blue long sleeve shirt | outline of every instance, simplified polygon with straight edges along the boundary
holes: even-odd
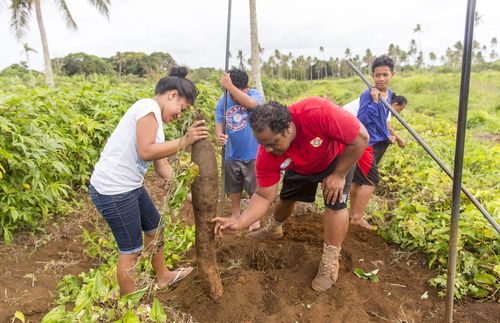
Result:
[[[387,127],[387,119],[390,112],[383,104],[380,100],[377,104],[374,102],[370,94],[370,89],[368,89],[360,95],[360,104],[357,116],[358,118],[365,127],[370,136],[369,142],[368,146],[372,146],[377,143],[389,140],[390,133]],[[389,88],[388,93],[389,100],[387,100],[390,105],[391,102],[392,92]]]

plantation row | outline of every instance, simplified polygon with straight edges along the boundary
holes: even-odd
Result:
[[[60,87],[52,90],[39,88],[29,89],[13,78],[0,78],[0,126],[2,137],[0,144],[0,202],[1,232],[6,242],[12,240],[12,232],[21,228],[38,229],[52,214],[63,213],[79,188],[85,188],[92,168],[106,139],[125,110],[138,98],[152,96],[153,83],[137,79],[128,79],[127,83],[111,78],[88,78],[73,77],[59,80]],[[377,205],[372,205],[370,212],[382,236],[405,247],[421,249],[429,253],[429,265],[439,269],[439,274],[431,283],[444,288],[451,198],[451,181],[414,141],[403,150],[391,146],[382,163],[383,186],[377,192],[383,197]],[[500,127],[500,98],[496,95],[500,89],[500,72],[486,71],[472,75],[467,144],[464,171],[464,183],[497,220],[500,209],[500,146],[492,142],[480,142],[474,139],[474,134],[481,133],[498,134]],[[395,92],[409,97],[409,107],[403,115],[445,163],[451,167],[453,162],[456,111],[458,104],[459,74],[413,74],[394,78],[393,88]],[[492,297],[497,299],[500,280],[500,246],[498,238],[473,205],[463,197],[459,264],[456,296]],[[352,78],[334,81],[303,82],[263,81],[267,99],[282,100],[287,103],[299,98],[312,95],[324,95],[344,105],[365,89],[360,80]],[[215,103],[221,92],[220,87],[213,82],[199,84],[200,94],[195,107],[204,112],[212,128]],[[73,292],[63,293],[64,303],[73,302],[83,287],[83,281],[74,277],[67,284],[75,283]],[[167,138],[179,136],[183,121],[167,126]],[[90,250],[96,249],[95,241],[107,241],[108,236],[89,238]],[[105,277],[112,277],[111,267],[106,269]],[[87,276],[86,283],[93,282],[96,277],[94,271],[90,280]],[[396,127],[399,132],[409,139],[402,127]]]

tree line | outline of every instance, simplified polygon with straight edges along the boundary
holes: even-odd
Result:
[[[299,55],[295,57],[291,52],[285,53],[277,49],[261,64],[262,74],[269,78],[293,79],[298,80],[312,80],[328,78],[340,78],[353,76],[354,73],[345,60],[349,59],[365,73],[370,74],[369,68],[376,56],[370,49],[366,49],[363,55],[353,54],[350,49],[346,48],[343,57],[332,57],[326,58],[324,47],[320,45],[319,50],[320,57]],[[412,39],[407,50],[402,49],[399,45],[390,44],[385,54],[393,58],[397,67],[401,71],[407,71],[427,69],[435,69],[438,65],[442,70],[455,71],[459,69],[461,65],[463,47],[462,42],[458,41],[451,46],[447,47],[446,51],[439,58],[434,52],[430,52],[426,58],[420,49],[416,41]],[[498,59],[497,46],[497,40],[494,36],[488,45],[482,45],[477,41],[473,41],[473,64],[484,64]],[[247,61],[242,50],[239,50],[236,59],[238,68],[246,69],[248,65]]]

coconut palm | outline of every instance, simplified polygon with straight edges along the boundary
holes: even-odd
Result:
[[[322,60],[323,58],[322,64],[324,68],[324,69],[325,74],[324,72],[325,77],[328,77],[328,73],[326,61],[325,55],[325,51],[323,46],[319,46],[321,47],[319,49],[322,55]]]
[[[261,52],[261,48],[259,44],[258,37],[257,17],[256,10],[256,0],[249,0],[250,14],[250,21],[251,43],[251,55],[250,59],[252,82],[253,86],[264,96],[263,86],[261,80],[261,61],[260,56]]]
[[[496,51],[497,43],[497,38],[495,37],[493,37],[490,42],[490,46],[491,50],[490,54],[490,58],[492,61],[496,59],[498,55]]]
[[[423,32],[420,24],[417,24],[413,31],[413,33],[416,33],[418,37],[418,39],[419,51],[423,51],[422,46],[421,39],[421,35]]]
[[[29,74],[30,82],[30,86],[34,88],[34,84],[32,76],[32,72],[30,66],[29,52],[37,53],[37,51],[32,48],[27,44],[29,43],[24,43],[23,46],[23,51],[21,51],[25,54],[26,58],[26,63]]]
[[[237,67],[241,70],[245,70],[245,67],[243,50],[238,50],[237,58],[239,62],[239,67]]]
[[[10,6],[11,14],[11,27],[20,41],[29,25],[29,17],[34,9],[40,34],[43,51],[46,82],[49,87],[53,87],[54,83],[50,57],[47,36],[43,20],[41,5],[41,0],[12,0]],[[67,23],[67,26],[74,30],[79,29],[73,18],[65,0],[55,0],[56,4]],[[88,0],[89,3],[97,9],[100,13],[109,18],[109,12],[110,0]]]

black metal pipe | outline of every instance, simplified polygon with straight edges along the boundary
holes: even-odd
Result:
[[[434,160],[449,177],[453,180],[454,176],[449,169],[437,156],[432,150],[418,135],[411,127],[392,107],[382,96],[379,96],[379,99],[384,105],[396,118],[410,133],[415,139]],[[470,192],[463,184],[460,185],[461,189],[464,193],[494,228],[500,234],[500,226],[491,216],[488,212]],[[372,88],[371,84],[358,68],[349,60],[346,60],[347,63],[354,71],[364,82],[370,89]]]
[[[228,0],[228,11],[226,39],[225,64],[224,70],[226,74],[229,69],[230,40],[231,20],[231,12],[232,0]],[[221,152],[221,175],[222,187],[221,211],[221,216],[224,216],[225,188],[225,170],[224,172],[225,164],[225,145],[223,145]],[[227,89],[224,89],[223,104],[223,115],[222,130],[223,134],[226,134],[226,121],[227,99],[228,93]]]
[[[452,205],[450,227],[448,258],[447,287],[445,314],[445,321],[451,323],[453,318],[453,313],[455,281],[459,232],[458,233],[460,210],[460,195],[462,179],[463,162],[468,103],[470,79],[471,69],[473,34],[475,7],[476,0],[468,0],[464,38],[460,91],[456,141],[452,197]]]

